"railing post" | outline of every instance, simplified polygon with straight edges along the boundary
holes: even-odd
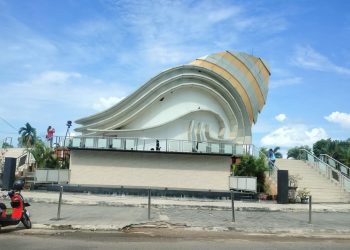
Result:
[[[311,224],[312,222],[312,197],[310,194],[309,199],[309,222],[307,223]]]
[[[234,190],[231,190],[231,200],[232,214],[232,222],[235,222],[235,216],[234,201]]]
[[[63,190],[63,186],[60,186],[59,202],[58,203],[57,219],[58,220],[60,220],[61,210],[62,196]]]
[[[150,220],[151,216],[151,190],[149,187],[148,192],[148,220]]]

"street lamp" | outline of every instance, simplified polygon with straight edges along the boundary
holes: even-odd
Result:
[[[66,136],[65,134],[64,142],[64,146],[66,146],[66,138],[68,134],[69,130],[72,125],[72,121],[68,120],[66,125],[67,127]]]
[[[63,154],[63,156],[62,159],[63,157],[62,168],[66,162],[67,153],[65,148],[66,146],[66,138],[68,134],[69,130],[72,125],[72,121],[68,120],[66,125],[67,127],[67,129],[64,140],[64,147],[62,152]]]

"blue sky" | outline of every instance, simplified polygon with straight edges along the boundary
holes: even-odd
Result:
[[[270,88],[266,104],[253,128],[253,142],[259,146],[281,146],[285,148],[314,142],[322,138],[345,139],[350,138],[350,1],[267,1],[168,1],[60,0],[0,1],[0,139],[9,136],[17,137],[16,129],[28,122],[37,128],[39,136],[43,136],[48,125],[55,126],[57,135],[64,135],[66,121],[77,119],[104,109],[131,93],[153,76],[168,68],[187,63],[199,57],[224,50],[241,51],[251,53],[268,61],[271,68]]]

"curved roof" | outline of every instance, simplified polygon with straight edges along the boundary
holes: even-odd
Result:
[[[243,53],[237,53],[226,51],[199,58],[192,62],[191,64],[209,69],[219,74],[228,80],[237,90],[240,94],[246,107],[251,122],[256,122],[258,113],[262,110],[266,100],[268,89],[268,81],[270,74],[268,66],[259,58]]]
[[[172,68],[161,73],[152,78],[133,93],[119,103],[106,110],[75,121],[82,126],[74,130],[88,134],[98,135],[102,133],[106,135],[106,131],[119,131],[139,115],[163,95],[179,88],[184,88],[190,86],[203,89],[212,95],[223,107],[230,121],[230,128],[231,134],[238,138],[251,137],[251,124],[256,122],[258,114],[262,109],[266,101],[268,89],[268,81],[270,74],[268,66],[262,59],[243,53],[237,53],[226,51],[199,58],[187,65]],[[170,120],[174,120],[178,119],[175,113]],[[182,114],[182,116],[193,111],[189,110]]]

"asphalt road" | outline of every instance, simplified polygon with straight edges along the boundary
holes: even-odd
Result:
[[[72,249],[76,250],[97,249],[143,249],[147,250],[170,249],[198,249],[205,250],[214,249],[218,250],[225,249],[257,249],[261,250],[280,249],[337,249],[349,249],[350,240],[313,238],[303,238],[240,234],[229,232],[190,232],[183,230],[143,229],[127,233],[113,232],[58,232],[46,231],[26,230],[6,229],[1,232],[0,237],[0,249],[33,250],[44,250],[48,249],[57,250]]]
[[[151,215],[151,222],[160,221],[172,224],[177,224],[185,226],[183,227],[203,228],[211,230],[221,230],[225,229],[238,231],[268,233],[298,232],[299,234],[325,232],[339,234],[349,233],[350,217],[348,213],[326,212],[318,212],[313,213],[313,224],[308,224],[308,212],[272,212],[236,211],[236,222],[232,223],[232,214],[230,210],[214,210],[206,208],[194,209],[189,209],[176,207],[174,208],[152,208]],[[57,215],[57,204],[33,203],[29,209],[33,224],[68,225],[84,225],[105,226],[111,225],[115,228],[122,228],[131,224],[147,223],[147,207],[136,207],[122,206],[118,207],[110,206],[62,205],[61,215],[62,219],[58,221],[53,220]]]

